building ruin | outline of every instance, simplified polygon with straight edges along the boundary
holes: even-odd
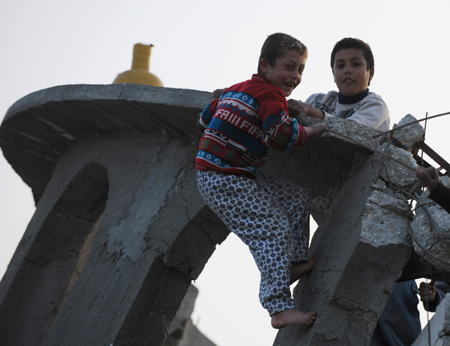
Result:
[[[31,93],[10,107],[0,127],[0,145],[5,157],[20,177],[31,187],[37,206],[35,213],[0,284],[0,344],[9,345],[162,345],[184,297],[218,244],[225,240],[229,232],[204,203],[197,190],[194,171],[194,160],[198,149],[197,114],[212,99],[209,92],[153,87],[133,84],[60,86]],[[422,126],[410,126],[391,135],[380,136],[379,131],[341,119],[330,119],[327,124],[331,131],[309,141],[301,151],[285,152],[272,151],[264,170],[285,177],[309,188],[313,199],[312,215],[319,225],[311,244],[311,252],[319,253],[319,259],[313,272],[300,281],[294,293],[299,309],[319,311],[318,318],[312,327],[290,326],[278,332],[274,345],[368,345],[372,332],[396,281],[420,277],[441,278],[450,269],[422,259],[412,244],[410,194],[417,189],[414,168],[418,166],[411,153],[416,143],[424,139]],[[316,120],[302,117],[300,121],[306,125]],[[419,226],[416,235],[422,232]]]

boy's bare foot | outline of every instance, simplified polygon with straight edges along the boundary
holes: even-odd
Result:
[[[280,329],[292,324],[305,325],[309,325],[313,324],[317,316],[317,312],[313,311],[313,312],[304,313],[298,310],[294,309],[289,309],[273,315],[271,321],[272,327],[276,329]]]
[[[290,284],[291,284],[298,280],[305,275],[311,271],[315,265],[315,264],[317,260],[318,256],[316,253],[311,259],[310,261],[304,263],[293,265],[291,266],[290,277]]]

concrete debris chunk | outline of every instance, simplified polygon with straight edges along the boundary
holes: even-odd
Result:
[[[393,138],[397,146],[401,147],[411,153],[415,145],[419,142],[424,140],[425,132],[423,126],[419,123],[412,124],[415,120],[417,119],[410,114],[408,114],[397,124],[393,125],[393,129],[408,124],[411,124],[393,132]]]
[[[450,272],[450,215],[442,208],[429,198],[429,192],[428,190],[423,193],[419,199],[416,207],[414,220],[412,223],[412,231],[414,238],[414,249],[416,253],[423,257],[423,260],[434,266],[440,272]],[[441,179],[445,186],[450,186],[450,180],[446,175]]]
[[[375,190],[368,199],[365,211],[362,218],[361,241],[369,243],[374,246],[384,246],[392,244],[411,244],[411,237],[408,231],[405,215],[409,209],[407,201],[399,199],[388,194]]]
[[[380,150],[385,154],[389,156],[384,158],[384,165],[380,177],[389,185],[402,189],[406,189],[417,183],[416,172],[418,166],[411,153],[401,148],[396,147],[387,143],[386,143],[381,146]],[[401,164],[395,161],[403,162],[405,165]],[[394,159],[395,160],[390,159],[389,157]]]

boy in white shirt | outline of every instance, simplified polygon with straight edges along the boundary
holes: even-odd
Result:
[[[360,124],[384,131],[388,130],[390,125],[390,120],[388,108],[382,98],[378,95],[369,91],[368,87],[374,75],[374,60],[372,52],[368,44],[358,39],[350,38],[345,38],[336,43],[331,55],[331,66],[335,82],[339,91],[331,91],[326,94],[320,93],[313,94],[304,102],[293,100],[289,100],[289,110],[292,117],[301,113],[320,119],[326,120],[328,117],[333,116],[354,121]]]

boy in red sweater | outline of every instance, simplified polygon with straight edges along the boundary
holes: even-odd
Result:
[[[227,88],[221,96],[208,105],[200,115],[198,125],[203,134],[200,143],[200,148],[196,161],[197,179],[199,190],[208,206],[218,215],[228,228],[240,238],[249,248],[261,274],[259,301],[272,317],[271,323],[274,328],[282,328],[290,324],[311,325],[318,314],[314,311],[305,313],[295,309],[290,289],[290,285],[311,270],[317,258],[308,259],[309,227],[309,199],[306,189],[287,180],[257,172],[264,165],[269,147],[281,150],[288,150],[304,145],[308,137],[321,135],[326,128],[323,122],[310,127],[302,127],[297,121],[289,116],[286,98],[300,84],[307,57],[307,48],[298,40],[286,34],[276,33],[267,38],[262,48],[258,65],[258,73],[253,75],[251,79]]]

